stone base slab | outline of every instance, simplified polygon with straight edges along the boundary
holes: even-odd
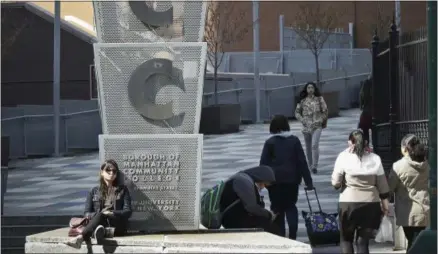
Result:
[[[95,253],[312,253],[312,248],[307,244],[273,235],[265,232],[219,233],[189,234],[164,234],[117,237],[106,240],[103,245],[97,245],[93,239],[90,246],[85,244],[79,249],[75,249],[64,244],[70,239],[67,236],[68,228],[64,228],[28,236],[26,238],[25,253],[89,253],[90,249]]]

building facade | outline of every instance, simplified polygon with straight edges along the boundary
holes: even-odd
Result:
[[[338,27],[348,33],[349,29],[349,23],[354,23],[354,45],[358,48],[369,48],[375,25],[382,27],[380,23],[389,21],[394,14],[395,8],[395,2],[391,1],[331,1],[329,2],[321,1],[322,9],[329,4],[334,9],[341,11],[344,14],[340,17]],[[260,51],[275,51],[279,50],[279,16],[284,14],[284,23],[286,27],[293,26],[296,15],[300,5],[306,2],[290,1],[260,1],[259,15],[260,19]],[[401,1],[401,27],[402,31],[411,31],[426,26],[426,1]],[[62,2],[61,9],[61,14],[64,19],[70,20],[74,24],[83,27],[94,26],[92,2]],[[235,43],[226,51],[252,51],[253,47],[253,33],[251,28],[241,41]],[[233,2],[247,14],[241,22],[246,25],[252,23],[252,2]],[[53,2],[33,2],[41,7],[53,12]],[[89,25],[81,25],[78,23],[85,23]],[[384,35],[385,31],[378,34]],[[89,31],[92,35],[95,32]],[[225,1],[220,3],[227,4]]]
[[[1,90],[2,106],[14,106],[22,104],[41,105],[52,105],[53,98],[53,15],[34,5],[23,2],[2,4],[1,8],[2,16],[2,48],[1,71],[2,75]],[[61,59],[60,72],[60,92],[61,100],[88,100],[92,98],[90,69],[94,59],[93,50],[94,37],[74,27],[64,20],[61,24],[61,50],[60,55]],[[17,28],[22,28],[19,34],[15,32]],[[11,39],[13,43],[3,44]]]

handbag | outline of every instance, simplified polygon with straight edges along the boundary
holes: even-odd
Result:
[[[70,237],[75,237],[81,234],[85,226],[88,224],[89,220],[87,217],[82,218],[74,217],[70,219],[69,225],[70,229],[69,228],[68,235]]]
[[[322,126],[322,130],[323,129],[327,128],[327,118],[324,118],[322,124],[321,128]],[[321,113],[323,112],[322,105],[322,95],[319,100],[320,109]]]

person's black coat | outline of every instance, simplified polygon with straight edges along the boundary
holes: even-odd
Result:
[[[131,200],[130,192],[126,186],[122,185],[117,187],[116,188],[115,193],[116,201],[115,199],[113,210],[112,209],[113,214],[110,218],[112,223],[117,225],[110,225],[119,228],[124,228],[127,226],[128,220],[132,215]],[[85,217],[91,218],[97,213],[101,212],[104,205],[104,200],[102,200],[98,186],[96,186],[88,193],[85,205],[85,209],[84,213]]]
[[[307,163],[304,151],[300,141],[297,136],[285,134],[272,135],[273,136],[266,140],[261,154],[260,165],[265,165],[269,166],[274,170],[276,181],[276,183],[287,183],[300,184],[303,178],[306,186],[312,186],[312,178]]]
[[[226,181],[220,204],[220,208],[222,212],[237,200],[241,201],[234,205],[224,214],[222,223],[225,228],[252,227],[247,222],[254,218],[253,222],[255,222],[254,227],[257,221],[270,221],[272,216],[270,212],[263,207],[263,203],[260,196],[259,191],[255,183],[258,182],[263,182],[270,183],[275,181],[275,177],[271,168],[266,166],[259,166],[257,167],[241,171],[231,177]]]
[[[271,137],[265,142],[260,161],[260,165],[267,165],[273,168],[277,182],[268,188],[272,211],[277,212],[286,209],[297,202],[298,198],[299,188],[300,183],[304,179],[305,184],[309,187],[313,185],[311,176],[300,140],[296,136],[287,134],[279,134]]]

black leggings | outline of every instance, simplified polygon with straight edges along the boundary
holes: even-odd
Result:
[[[352,254],[356,253],[363,254],[369,254],[369,241],[372,236],[373,230],[374,229],[358,228],[360,229],[352,230],[342,230],[341,228],[341,240],[340,244],[341,248],[341,253],[344,254]],[[355,253],[354,248],[354,247],[353,243],[356,241],[356,246],[357,248]],[[355,238],[355,233],[356,234],[356,240]]]
[[[97,213],[91,218],[89,222],[84,228],[82,232],[82,235],[85,240],[89,240],[93,234],[95,229],[100,225],[104,227],[115,227],[115,233],[114,231],[115,236],[122,235],[126,232],[125,227],[126,229],[126,223],[123,223],[119,220],[113,217],[109,217],[99,212],[100,213]]]
[[[84,228],[82,232],[82,235],[85,240],[89,240],[90,239],[92,235],[94,230],[100,225],[104,226],[104,227],[108,226],[107,217],[101,213],[96,213],[90,220],[89,222]]]
[[[408,244],[407,251],[411,248],[416,238],[421,231],[425,229],[425,227],[405,227],[404,225],[403,229],[405,234],[406,240],[407,238]]]

